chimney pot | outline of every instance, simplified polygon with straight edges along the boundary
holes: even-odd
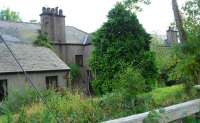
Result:
[[[58,7],[56,7],[55,10],[55,15],[58,15]]]
[[[53,7],[51,10],[51,15],[54,15],[55,13],[55,11]]]
[[[42,9],[42,14],[46,14],[46,8],[44,6]]]
[[[47,14],[48,14],[52,13],[50,12],[50,8],[47,8]]]
[[[59,16],[63,16],[63,12],[61,8],[59,11]]]

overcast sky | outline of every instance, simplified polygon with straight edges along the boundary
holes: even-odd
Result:
[[[11,9],[20,13],[20,15],[23,21],[29,21],[33,19],[40,21],[40,19],[39,15],[43,6],[48,7],[54,7],[58,6],[58,7],[63,9],[64,15],[66,15],[66,25],[74,26],[87,32],[92,32],[98,29],[102,24],[102,23],[106,21],[106,16],[109,10],[115,5],[117,1],[121,1],[119,0],[0,0],[0,9],[10,8]],[[173,22],[173,16],[171,4],[171,0],[151,0],[152,4],[144,7],[143,11],[138,14],[138,17],[140,21],[143,25],[146,30],[151,33],[164,34],[171,22]],[[185,0],[178,0],[180,6],[183,5],[184,1],[187,1]]]

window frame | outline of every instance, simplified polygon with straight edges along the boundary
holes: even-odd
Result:
[[[75,62],[78,66],[83,67],[84,63],[82,62],[84,62],[83,57],[83,55],[75,55]]]
[[[46,79],[46,89],[58,89],[58,76],[56,75],[54,76],[46,76],[45,81]],[[55,84],[52,82],[55,81]]]

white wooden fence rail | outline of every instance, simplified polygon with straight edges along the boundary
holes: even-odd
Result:
[[[185,117],[190,116],[199,112],[200,112],[200,99],[195,99],[197,100],[194,100],[183,103],[171,106],[164,108],[165,112],[165,114],[167,117],[166,121],[167,123],[173,121],[181,119]],[[102,123],[143,123],[143,120],[148,116],[149,112],[145,112],[145,113],[134,115],[122,118],[117,119],[104,122]]]

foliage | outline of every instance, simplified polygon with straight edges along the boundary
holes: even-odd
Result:
[[[54,92],[50,90],[48,91],[43,91],[42,94],[46,100],[46,104],[42,103],[39,99],[35,100],[34,96],[26,96],[26,93],[23,92],[24,96],[18,96],[21,94],[16,94],[16,98],[20,99],[25,96],[29,101],[21,101],[16,104],[14,102],[9,105],[16,105],[17,109],[14,110],[7,105],[3,105],[3,109],[7,109],[4,115],[0,116],[0,122],[15,123],[22,122],[31,123],[35,122],[44,123],[53,123],[58,121],[64,123],[72,122],[74,123],[78,123],[91,122],[89,123],[105,121],[110,119],[122,117],[151,110],[185,101],[194,98],[194,96],[188,96],[184,89],[182,85],[177,85],[179,86],[175,86],[164,88],[160,88],[153,91],[149,93],[142,94],[138,94],[136,100],[133,98],[127,101],[126,97],[120,93],[112,93],[105,95],[101,97],[91,98],[87,98],[78,94],[72,94],[66,91],[58,92]],[[32,89],[31,92],[26,91],[28,93],[32,93]]]
[[[191,89],[194,84],[199,84],[200,82],[200,55],[199,56],[200,50],[200,41],[199,43],[200,35],[200,28],[199,7],[199,0],[188,0],[183,8],[185,17],[184,20],[184,29],[186,32],[187,41],[176,46],[172,48],[171,53],[171,59],[168,59],[168,65],[166,65],[168,69],[163,69],[164,73],[166,73],[166,77],[171,80],[176,80],[173,82],[183,83],[185,84],[185,88],[189,93]]]
[[[37,38],[33,43],[33,44],[37,46],[46,47],[52,49],[53,49],[53,47],[48,39],[47,35],[41,34],[41,32],[39,32],[39,34]]]
[[[165,68],[165,66],[170,64],[170,62],[173,58],[171,57],[173,57],[173,53],[172,48],[168,47],[164,47],[164,45],[165,45],[163,40],[156,35],[152,35],[151,43],[150,47],[151,45],[151,51],[155,53],[155,59],[156,65],[158,68],[158,70],[162,70],[161,69]]]
[[[148,115],[148,117],[144,119],[144,123],[165,123],[167,118],[168,118],[164,109],[159,109],[161,110],[155,111],[155,110],[150,112]]]
[[[3,102],[0,106],[0,114],[5,113],[9,111],[12,112],[16,112],[20,110],[20,108],[26,105],[29,105],[34,102],[38,102],[39,98],[37,94],[32,90],[29,88],[25,88],[23,91],[23,92],[20,90],[13,90],[13,91],[9,93],[9,95],[8,99]],[[3,108],[7,107],[6,108],[6,109]]]
[[[158,87],[161,87],[166,85],[168,86],[173,85],[178,83],[179,81],[180,76],[174,73],[178,71],[175,70],[176,64],[177,63],[176,56],[174,54],[174,48],[172,47],[165,47],[164,41],[156,35],[152,35],[151,46],[151,51],[155,53],[155,61],[156,65],[158,68],[159,76],[157,81],[158,83]]]
[[[185,3],[185,7],[184,5],[183,9],[186,17],[185,20],[186,21],[188,25],[186,27],[187,31],[189,29],[193,29],[193,26],[191,25],[199,25],[200,23],[200,0],[189,0]]]
[[[141,73],[149,82],[153,82],[155,78],[157,71],[154,62],[154,56],[152,52],[150,52],[150,45],[149,47],[151,37],[145,31],[142,26],[139,22],[135,14],[125,8],[122,4],[118,3],[108,14],[108,21],[99,29],[93,35],[93,40],[94,49],[90,63],[92,69],[95,74],[95,80],[92,84],[95,92],[98,94],[104,94],[113,91],[113,81],[112,81],[117,73],[127,68],[125,67],[131,66],[137,69],[141,69]]]
[[[121,72],[116,75],[116,77],[114,81],[117,81],[113,84],[117,84],[112,86],[115,86],[113,87],[115,91],[122,94],[127,97],[132,97],[132,98],[141,93],[143,93],[146,87],[145,84],[145,80],[138,70],[134,70],[133,68],[127,68],[126,70]]]
[[[137,96],[137,103],[141,106],[143,106],[143,110],[139,109],[141,110],[138,111],[143,112],[145,108],[146,111],[150,110],[162,107],[168,106],[172,104],[177,104],[187,100],[195,98],[197,95],[196,89],[195,91],[193,88],[193,94],[191,95],[188,94],[185,90],[183,85],[177,85],[169,87],[155,89],[155,90],[149,93],[141,94]]]
[[[147,5],[148,5],[152,2],[149,0],[124,0],[123,3],[125,7],[136,12],[138,11],[142,11],[142,9],[140,5],[138,4],[142,4],[140,3]]]
[[[70,78],[72,82],[74,82],[81,78],[81,75],[79,66],[75,64],[71,64],[69,65],[70,69]]]
[[[21,19],[18,12],[13,11],[8,8],[4,10],[1,10],[0,13],[0,20],[13,21],[21,21]]]

